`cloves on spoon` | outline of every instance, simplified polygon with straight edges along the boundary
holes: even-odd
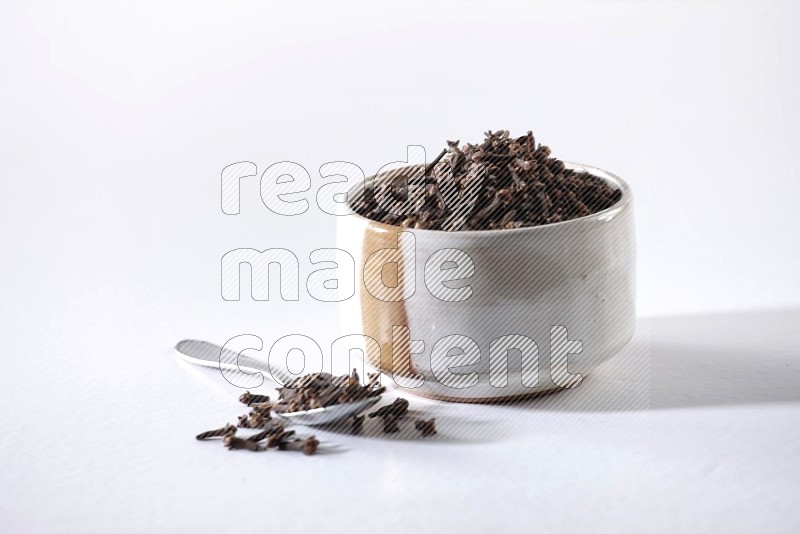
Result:
[[[184,360],[194,364],[209,367],[241,371],[247,373],[262,373],[266,379],[276,379],[285,384],[291,383],[296,379],[277,369],[270,369],[267,363],[240,354],[236,352],[205,341],[195,340],[183,340],[178,343],[175,348],[177,355]],[[347,419],[367,409],[380,401],[382,389],[377,388],[368,392],[363,396],[351,401],[321,406],[310,409],[291,411],[274,411],[275,415],[285,420],[299,424],[311,426],[329,424]],[[253,403],[263,399],[257,398]]]

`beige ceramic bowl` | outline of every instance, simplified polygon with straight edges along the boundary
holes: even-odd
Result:
[[[440,399],[465,402],[488,402],[527,396],[580,385],[583,377],[622,348],[632,337],[635,320],[635,241],[631,190],[623,180],[598,168],[568,163],[569,168],[590,172],[623,192],[620,202],[602,212],[569,221],[523,229],[452,232],[411,229],[382,224],[354,214],[339,217],[337,246],[355,258],[357,287],[355,296],[343,302],[342,319],[345,333],[366,335],[364,349],[370,364],[390,376],[410,393]],[[380,264],[396,260],[398,264],[380,269]],[[390,172],[412,172],[416,166]],[[454,283],[442,279],[464,278]]]

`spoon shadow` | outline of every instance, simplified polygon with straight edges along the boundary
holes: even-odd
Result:
[[[385,433],[383,420],[379,417],[369,418],[366,414],[360,431],[354,431],[351,420],[325,425],[312,427],[332,434],[345,435],[358,439],[368,439],[388,441],[431,443],[482,443],[499,440],[508,435],[504,426],[491,419],[478,417],[464,417],[453,413],[453,406],[441,405],[443,406],[431,405],[422,410],[418,409],[410,410],[406,417],[398,421],[398,431]],[[436,434],[424,437],[415,426],[415,421],[431,419],[435,418]]]

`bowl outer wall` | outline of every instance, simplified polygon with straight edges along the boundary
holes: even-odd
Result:
[[[551,327],[565,326],[570,340],[581,340],[581,352],[569,355],[569,372],[585,375],[621,349],[632,338],[635,322],[635,242],[632,195],[627,183],[606,171],[585,165],[568,163],[567,167],[592,173],[624,191],[621,200],[610,208],[588,216],[559,223],[512,230],[453,232],[407,229],[380,223],[355,215],[338,217],[337,247],[353,256],[356,267],[356,296],[342,302],[342,324],[345,334],[365,334],[376,340],[380,350],[370,341],[365,348],[368,362],[393,376],[412,393],[452,400],[491,400],[545,392],[557,387],[550,378]],[[446,302],[434,297],[425,285],[425,263],[435,252],[455,248],[469,255],[475,267],[474,275],[455,286],[468,284],[472,289],[471,297],[461,302]],[[363,283],[378,276],[375,272],[363,273],[364,261],[377,250],[398,247],[398,232],[412,234],[414,243],[401,251],[400,289],[414,294],[402,302],[384,302],[373,298]],[[478,372],[479,383],[465,388],[442,383],[442,366],[459,365],[459,356],[431,361],[431,350],[438,341],[450,335],[462,335],[474,340],[480,351],[479,362],[451,370],[456,373]],[[519,351],[508,352],[506,386],[495,387],[503,382],[504,361],[500,352],[490,354],[493,340],[506,335],[523,335],[535,341],[539,353],[538,386],[530,386],[530,360],[523,366]],[[407,325],[411,339],[424,343],[424,353],[409,354],[409,340],[398,337],[394,356],[392,338],[393,326]],[[421,372],[425,382],[417,388],[418,381],[407,377]],[[524,366],[527,384],[522,384],[521,371]]]

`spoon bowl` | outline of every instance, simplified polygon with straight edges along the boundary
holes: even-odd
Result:
[[[307,410],[294,412],[273,412],[276,416],[293,423],[310,426],[331,424],[352,417],[374,405],[380,400],[380,396],[376,396],[352,402]]]

